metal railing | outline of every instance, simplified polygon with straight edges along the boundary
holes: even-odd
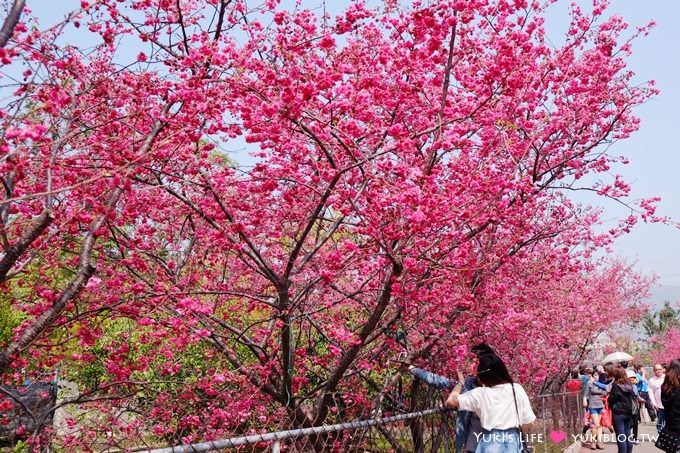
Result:
[[[49,382],[36,382],[21,386],[0,385],[0,434],[0,448],[14,446],[19,440],[17,433],[21,430],[32,434],[38,428],[42,432],[44,427],[52,423],[53,413],[52,409],[57,399],[57,384]]]
[[[560,452],[582,437],[584,412],[581,393],[559,393],[555,394],[540,395],[531,400],[537,419],[532,427],[531,434],[537,434],[534,438],[538,441],[531,442],[533,449],[536,453],[549,453]]]
[[[182,453],[220,451],[273,452],[384,452],[451,453],[455,451],[455,412],[439,406],[429,409],[344,423],[301,429],[286,430],[172,447],[147,450],[135,450],[153,453]],[[537,453],[552,453],[561,452],[581,434],[583,413],[580,394],[562,393],[540,396],[531,399],[537,419],[525,436],[531,448]]]
[[[182,453],[215,451],[224,449],[245,451],[298,452],[386,452],[390,451],[401,452],[413,451],[432,452],[454,452],[453,420],[446,408],[440,407],[433,409],[388,417],[301,429],[281,431],[201,443],[149,450],[150,453]]]
[[[358,415],[354,421],[344,422],[342,413],[337,413],[331,424],[301,428],[285,422],[277,426],[279,430],[261,433],[245,430],[230,438],[162,448],[144,447],[123,448],[119,451],[163,453],[229,451],[260,453],[267,452],[285,452],[360,452],[375,453],[382,452],[453,453],[455,449],[455,412],[441,407],[447,392],[436,390],[416,380],[403,391],[401,385],[387,393],[375,396],[373,410]],[[583,411],[580,394],[561,393],[537,396],[531,400],[537,419],[529,432],[524,433],[535,453],[559,453],[580,437],[583,420]],[[94,450],[111,452],[111,442],[119,448],[126,443],[110,438],[97,441]],[[51,439],[59,444],[61,439],[57,436]]]
[[[412,385],[404,387],[400,383],[387,392],[376,396],[374,400],[374,410],[367,411],[364,418],[349,422],[297,429],[288,429],[260,434],[244,435],[232,438],[156,449],[132,449],[152,453],[179,453],[221,451],[290,453],[325,452],[352,452],[371,453],[386,452],[405,453],[409,452],[428,453],[453,453],[455,449],[455,412],[442,406],[446,393],[427,386],[416,380]]]

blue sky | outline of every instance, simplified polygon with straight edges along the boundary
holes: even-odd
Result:
[[[649,36],[639,39],[635,44],[629,67],[636,73],[638,81],[655,80],[661,92],[656,98],[638,108],[637,114],[641,119],[641,129],[629,139],[616,144],[611,148],[612,153],[626,155],[631,163],[618,169],[632,184],[633,196],[637,198],[659,196],[662,200],[656,214],[672,217],[675,221],[680,221],[680,200],[678,186],[680,167],[680,88],[678,75],[680,71],[680,0],[613,0],[609,11],[620,15],[633,26],[643,25],[653,19],[657,25]],[[614,248],[615,253],[629,260],[636,260],[640,271],[657,274],[661,285],[680,285],[680,230],[676,227],[658,224],[638,224],[632,232],[618,241]],[[612,202],[604,203],[600,200],[590,200],[605,207],[605,220],[615,224],[615,219],[627,214],[626,210]],[[556,28],[565,22],[568,2],[557,6],[547,25],[555,24]],[[579,1],[584,7],[591,2]]]
[[[631,62],[631,67],[641,79],[654,79],[662,92],[659,96],[639,109],[638,113],[642,120],[641,130],[629,140],[620,144],[616,149],[630,157],[631,163],[626,170],[630,180],[634,181],[633,189],[638,196],[662,196],[659,213],[680,222],[680,200],[678,186],[680,179],[680,90],[679,78],[680,68],[680,2],[673,0],[648,0],[644,1],[618,0],[611,6],[631,21],[643,23],[652,18],[658,23],[652,34],[639,42]],[[674,227],[659,225],[640,225],[633,233],[620,241],[617,250],[623,256],[632,258],[637,257],[642,270],[658,273],[660,284],[680,285],[680,230]]]
[[[616,170],[632,183],[634,198],[663,197],[657,213],[680,222],[680,199],[677,195],[680,166],[680,87],[678,83],[680,70],[680,0],[613,0],[609,11],[623,16],[632,26],[643,25],[653,19],[658,24],[650,35],[637,41],[629,66],[637,75],[637,81],[655,80],[662,93],[636,111],[642,122],[640,131],[628,140],[615,144],[612,148],[613,153],[628,156],[630,164]],[[657,224],[638,224],[632,233],[618,240],[613,253],[630,261],[637,261],[638,268],[645,273],[656,273],[661,285],[680,285],[680,230],[672,226]],[[75,0],[54,1],[48,0],[29,1],[28,4],[40,18],[43,26],[62,18],[72,7],[77,7],[79,2]],[[569,1],[563,1],[552,9],[547,21],[548,36],[555,37],[555,44],[559,44],[560,36],[567,25]],[[604,229],[616,223],[617,219],[627,216],[628,212],[616,203],[589,198],[590,203],[602,205],[605,210]],[[326,2],[333,7],[329,10],[339,10],[350,0],[333,0]],[[591,4],[590,0],[578,0],[578,4],[586,8]],[[244,149],[236,153],[236,159],[244,155]]]

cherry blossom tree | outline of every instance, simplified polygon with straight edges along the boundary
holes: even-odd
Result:
[[[654,363],[663,363],[668,364],[673,360],[677,359],[680,355],[680,331],[676,328],[671,328],[666,334],[652,338],[652,343],[659,349],[651,353]]]
[[[607,326],[630,318],[650,282],[624,264],[592,258],[641,219],[654,221],[654,200],[640,200],[619,226],[600,233],[598,211],[569,200],[571,190],[589,189],[607,198],[626,199],[630,189],[621,177],[607,174],[622,159],[607,153],[609,145],[630,135],[639,125],[632,111],[656,92],[650,84],[635,84],[625,65],[634,39],[648,28],[626,34],[627,26],[619,16],[606,17],[604,1],[587,13],[574,6],[564,45],[555,49],[547,43],[543,22],[546,5],[523,1],[385,2],[375,9],[356,1],[336,17],[298,6],[288,9],[271,0],[253,9],[240,0],[167,2],[101,0],[87,3],[49,30],[19,22],[1,56],[12,97],[2,108],[2,273],[4,293],[23,320],[0,353],[0,370],[16,374],[22,366],[35,370],[98,366],[97,377],[74,403],[97,409],[64,444],[94,450],[111,442],[143,440],[149,432],[169,443],[224,436],[285,423],[305,427],[369,414],[405,368],[387,365],[386,359],[401,351],[442,371],[461,365],[469,345],[486,339],[507,355],[522,379],[536,386],[577,361],[585,347]],[[244,143],[256,162],[250,169],[231,165],[225,150]],[[62,45],[63,33],[72,27],[88,32],[94,47]]]

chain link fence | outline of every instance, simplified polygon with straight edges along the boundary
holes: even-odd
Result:
[[[0,452],[3,447],[13,447],[20,439],[22,433],[33,433],[37,429],[41,429],[52,424],[53,410],[57,396],[57,386],[53,383],[36,382],[23,386],[0,385]]]
[[[135,450],[153,453],[178,453],[223,451],[256,452],[305,452],[408,453],[453,453],[455,449],[455,412],[445,409],[441,404],[445,393],[426,388],[422,392],[421,399],[435,405],[428,409],[392,415],[374,413],[374,418],[345,423],[301,429],[287,430],[166,448]],[[580,395],[567,393],[543,395],[531,399],[537,419],[525,436],[531,449],[537,453],[555,453],[563,451],[581,434],[583,414]],[[388,396],[381,402],[391,410],[407,409],[402,396],[397,394]]]
[[[307,428],[283,429],[279,431],[248,435],[212,441],[154,449],[145,448],[126,450],[131,451],[158,453],[177,453],[223,451],[254,453],[264,452],[319,453],[351,452],[372,453],[386,452],[403,453],[413,452],[424,453],[453,453],[455,449],[455,412],[443,407],[443,403],[448,393],[428,386],[415,378],[410,384],[405,385],[400,380],[393,385],[387,386],[390,390],[374,395],[372,407],[356,420]]]
[[[455,426],[451,412],[439,407],[430,410],[360,421],[302,429],[282,431],[181,446],[149,450],[144,450],[153,453],[182,453],[219,451],[270,452],[275,453],[284,452],[393,452],[397,453],[416,452],[454,452]]]
[[[279,425],[278,430],[264,433],[244,432],[233,438],[162,448],[145,447],[123,448],[118,451],[164,453],[226,451],[245,452],[292,452],[338,452],[453,453],[455,449],[455,412],[444,408],[443,403],[448,393],[428,386],[416,379],[409,385],[395,385],[390,390],[375,396],[372,407],[350,422],[337,418],[327,425],[301,428],[293,425]],[[556,453],[562,451],[579,437],[582,428],[583,412],[580,394],[560,393],[532,397],[532,405],[537,418],[530,431],[525,433],[529,446],[537,453]],[[114,451],[103,442],[92,451]]]
[[[554,394],[539,395],[531,400],[537,419],[532,426],[530,440],[534,440],[531,444],[535,453],[554,453],[561,452],[573,443],[582,437],[584,413],[581,393],[558,393]]]

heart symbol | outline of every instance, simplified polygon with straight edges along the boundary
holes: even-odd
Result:
[[[559,443],[566,439],[567,433],[564,431],[551,431],[549,435],[552,441],[556,443]]]

